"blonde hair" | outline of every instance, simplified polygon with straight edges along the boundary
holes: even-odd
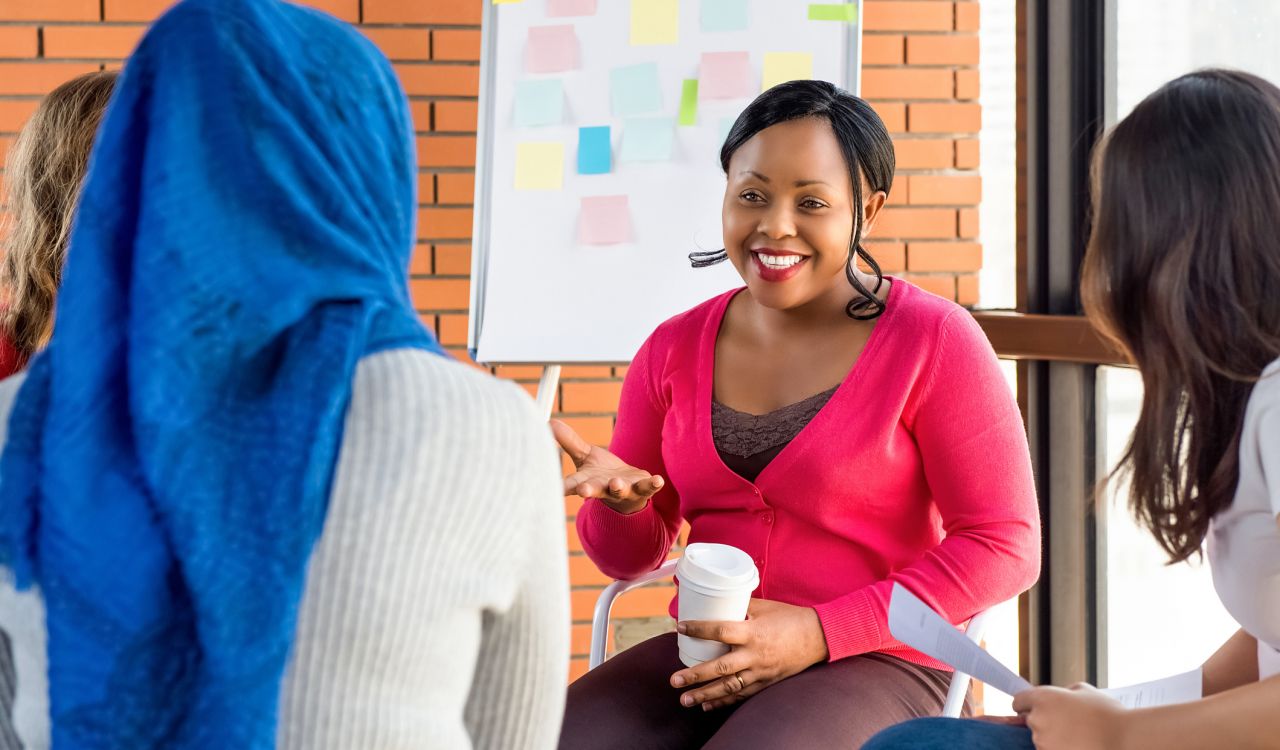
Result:
[[[46,345],[52,330],[54,301],[60,283],[71,226],[97,129],[118,77],[114,71],[101,71],[80,76],[59,86],[45,98],[19,134],[9,154],[5,175],[11,218],[3,244],[4,256],[0,268],[0,284],[3,288],[6,306],[0,316],[0,326],[26,360]]]

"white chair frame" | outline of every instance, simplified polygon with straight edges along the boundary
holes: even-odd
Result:
[[[603,590],[597,601],[593,616],[589,662],[589,669],[594,669],[605,661],[611,611],[615,600],[625,592],[674,576],[677,560],[669,560],[657,569],[633,579],[615,581]],[[956,671],[953,675],[941,716],[956,718],[960,716],[971,679],[968,674]],[[988,611],[984,611],[971,619],[965,629],[966,636],[975,643],[980,643],[985,630]]]

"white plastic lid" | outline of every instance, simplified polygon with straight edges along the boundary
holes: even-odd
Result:
[[[730,545],[711,543],[695,543],[687,546],[684,554],[677,566],[677,576],[681,582],[712,589],[755,589],[759,582],[759,574],[750,556],[741,550]]]

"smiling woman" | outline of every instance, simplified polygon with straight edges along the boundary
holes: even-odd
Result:
[[[883,279],[878,264],[860,243],[874,223],[891,187],[895,165],[893,143],[878,116],[864,101],[822,81],[800,81],[776,86],[767,105],[747,108],[731,130],[721,151],[721,164],[728,179],[723,212],[726,248],[717,255],[696,254],[690,257],[696,267],[732,256],[736,267],[750,285],[743,254],[731,251],[747,249],[761,268],[786,267],[811,257],[818,246],[834,249],[844,246],[847,258],[835,253],[823,259],[828,270],[838,259],[849,283],[860,295],[847,306],[851,318],[873,318],[884,311],[883,299],[878,296]],[[758,229],[766,235],[777,220],[786,219],[783,229],[814,239],[809,254],[758,243],[749,248],[742,242]],[[782,201],[795,207],[789,214],[769,216],[769,225],[761,225],[753,209],[762,209]],[[855,255],[868,264],[875,276],[874,290],[868,290],[863,273],[850,261]],[[785,281],[790,276],[763,276],[767,281]],[[786,151],[797,144],[803,145],[799,151]],[[833,274],[814,273],[825,280]],[[800,256],[800,261],[788,260],[787,256]]]
[[[943,665],[889,638],[886,617],[890,589],[899,581],[957,624],[1030,586],[1039,571],[1038,517],[1023,423],[990,346],[971,317],[956,305],[882,273],[860,244],[873,228],[893,182],[894,148],[883,123],[865,102],[827,83],[802,80],[766,91],[741,114],[720,154],[727,181],[722,212],[724,250],[690,256],[695,266],[730,260],[746,284],[661,324],[635,355],[624,386],[611,448],[589,445],[562,423],[553,427],[576,466],[564,490],[587,498],[576,523],[585,551],[608,576],[630,579],[663,563],[683,521],[690,523],[690,541],[729,544],[750,554],[761,577],[745,623],[680,622],[681,632],[730,644],[730,653],[688,669],[680,663],[673,634],[659,636],[615,657],[571,686],[560,747],[855,747],[885,725],[940,712],[950,678]]]

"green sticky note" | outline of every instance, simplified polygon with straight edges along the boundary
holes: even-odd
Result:
[[[678,25],[679,15],[678,0],[630,0],[630,45],[635,46],[674,45],[678,43]]]
[[[517,144],[515,179],[515,189],[525,191],[553,191],[562,189],[564,168],[564,144],[559,142],[524,142]]]
[[[678,123],[684,126],[697,125],[698,82],[696,79],[688,79],[683,81]]]
[[[778,84],[794,80],[805,80],[813,78],[813,59],[811,53],[795,52],[772,52],[764,55],[762,83],[762,92],[767,90]]]
[[[857,18],[857,6],[854,2],[846,4],[809,4],[808,19],[818,21],[856,22]]]

